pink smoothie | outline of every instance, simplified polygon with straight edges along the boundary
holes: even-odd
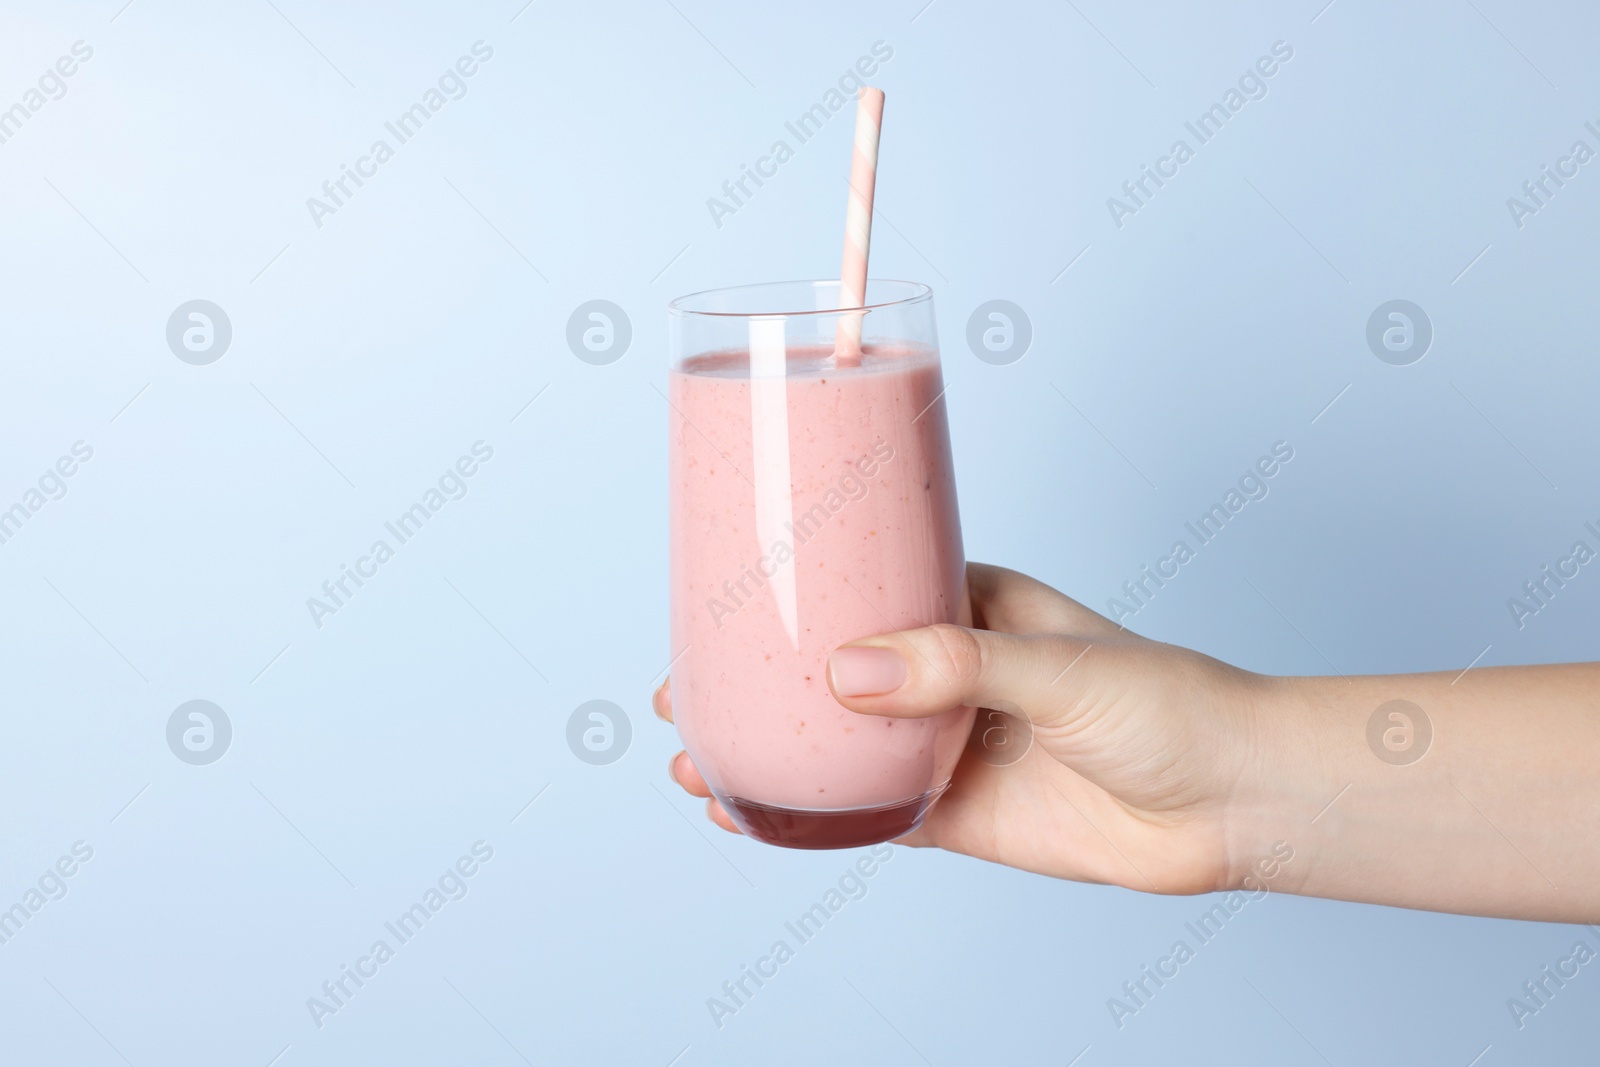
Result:
[[[899,720],[855,715],[839,706],[826,687],[826,657],[837,645],[855,638],[939,622],[970,622],[964,588],[964,563],[938,359],[933,352],[868,347],[858,367],[831,367],[827,349],[790,349],[787,377],[750,379],[748,353],[728,352],[695,357],[670,374],[672,652],[682,654],[671,672],[674,715],[687,751],[720,798],[798,810],[857,809],[897,804],[945,786],[971,729],[972,709],[959,708],[931,720]]]

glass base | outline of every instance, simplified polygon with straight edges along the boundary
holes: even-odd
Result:
[[[893,840],[918,828],[946,786],[940,786],[916,797],[884,806],[847,809],[801,809],[776,806],[731,796],[718,798],[730,817],[747,836],[764,843],[795,849],[821,850],[854,848]]]

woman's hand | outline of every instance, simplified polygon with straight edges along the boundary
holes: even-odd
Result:
[[[934,846],[1048,875],[1162,893],[1265,889],[1442,911],[1573,922],[1600,918],[1600,664],[1541,665],[1388,676],[1276,678],[1248,673],[1194,652],[1140,638],[1041,583],[1010,570],[971,563],[967,579],[975,628],[941,625],[853,640],[830,656],[829,687],[841,705],[859,714],[916,718],[964,705],[1003,711],[1018,720],[999,732],[992,712],[983,710],[947,793],[903,844]],[[695,796],[710,797],[705,781],[682,751],[671,763],[672,777]],[[654,695],[657,714],[672,719],[666,684]],[[709,815],[724,829],[736,828],[713,799]]]

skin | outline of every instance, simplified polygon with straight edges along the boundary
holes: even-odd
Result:
[[[1022,760],[997,767],[969,745],[948,790],[919,829],[897,843],[941,848],[1051,876],[1171,895],[1262,888],[1305,895],[1460,913],[1564,922],[1600,922],[1600,663],[1484,668],[1455,673],[1352,677],[1273,677],[1247,672],[1193,651],[1141,638],[1034,579],[997,567],[971,563],[967,577],[975,628],[939,625],[848,642],[890,650],[905,660],[906,681],[887,694],[835,698],[854,713],[910,718],[932,715],[962,704],[1000,708],[1031,723],[1033,742]],[[1400,766],[1379,757],[1368,741],[1368,722],[1378,707],[1396,699],[1416,704],[1433,728],[1420,758]],[[668,771],[681,788],[708,801],[708,814],[722,829],[738,832],[685,752],[678,752]],[[657,715],[671,722],[670,679],[652,698]]]

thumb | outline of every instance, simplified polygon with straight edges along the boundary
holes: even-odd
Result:
[[[858,713],[905,718],[930,717],[960,706],[1019,708],[1035,725],[1046,725],[1065,715],[1081,693],[1082,674],[1074,670],[1093,644],[1087,640],[1056,634],[1013,634],[941,624],[862,639],[837,648],[828,659],[828,683],[836,701]]]

